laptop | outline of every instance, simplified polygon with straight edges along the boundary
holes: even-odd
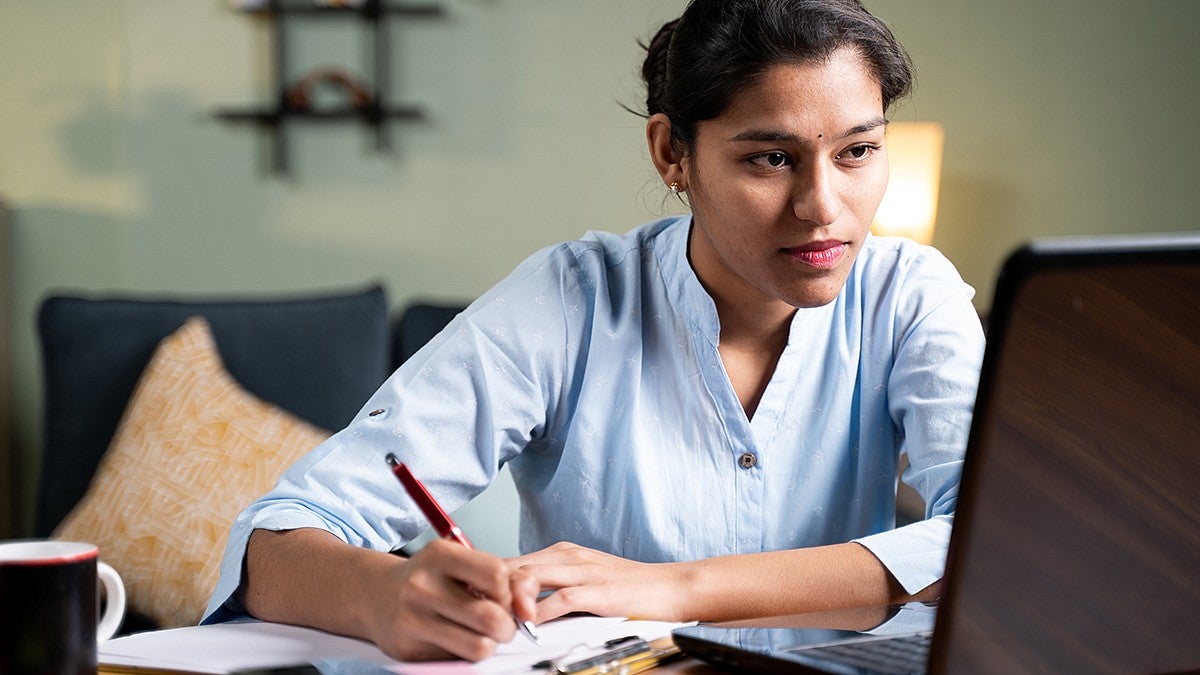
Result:
[[[1200,234],[1033,242],[1011,254],[999,275],[949,552],[943,597],[936,608],[906,606],[876,630],[867,633],[806,628],[727,628],[703,625],[674,630],[674,639],[685,653],[740,671],[861,673],[880,672],[1200,672],[1200,238]],[[896,644],[903,646],[883,658],[838,656],[846,652],[878,651]]]

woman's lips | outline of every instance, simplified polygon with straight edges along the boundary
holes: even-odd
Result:
[[[821,269],[831,269],[839,263],[849,247],[844,241],[826,241],[790,248],[783,249],[786,254],[793,259],[813,267]]]

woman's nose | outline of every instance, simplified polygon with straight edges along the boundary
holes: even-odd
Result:
[[[842,203],[835,183],[837,170],[823,163],[817,162],[810,165],[804,171],[796,173],[796,184],[793,194],[793,210],[797,218],[816,226],[823,227],[832,224],[841,215]]]

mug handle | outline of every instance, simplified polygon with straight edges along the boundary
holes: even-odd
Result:
[[[97,561],[97,571],[99,579],[106,589],[106,604],[104,614],[97,627],[97,644],[102,643],[111,638],[119,628],[124,615],[126,603],[126,595],[122,579],[115,569],[103,562]]]

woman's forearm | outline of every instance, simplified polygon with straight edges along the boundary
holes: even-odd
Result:
[[[370,593],[376,579],[387,567],[405,564],[403,559],[383,553],[349,546],[328,532],[315,529],[298,529],[278,532],[261,530],[253,531],[247,546],[243,579],[238,598],[249,613],[260,619],[309,626],[336,633],[368,639],[369,630],[363,602],[356,600]]]
[[[684,564],[679,574],[689,602],[684,611],[691,620],[724,621],[793,614],[849,607],[878,606],[899,603],[934,595],[937,590],[932,588],[919,594],[920,598],[908,596],[883,565],[867,548],[855,543],[792,550],[717,557]]]
[[[537,578],[543,588],[556,591],[538,603],[538,618],[543,621],[581,610],[600,615],[672,621],[726,621],[798,614],[839,608],[888,605],[910,600],[880,561],[868,549],[856,543],[774,552],[730,555],[689,562],[640,563],[568,543],[562,543],[522,556],[511,561]],[[932,586],[920,595],[937,593]]]

